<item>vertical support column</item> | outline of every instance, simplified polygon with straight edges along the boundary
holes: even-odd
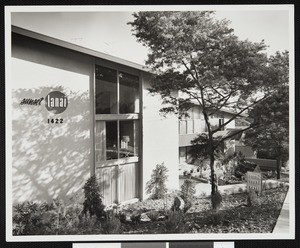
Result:
[[[91,176],[95,175],[96,170],[95,161],[95,135],[96,131],[95,118],[96,113],[95,110],[95,96],[96,78],[96,69],[95,71],[96,62],[94,58],[93,71],[93,75],[90,79],[90,103],[91,107],[92,121],[90,129],[90,131],[91,149],[90,149],[92,157],[92,163],[90,166],[90,174]]]
[[[117,197],[117,203],[120,203],[120,198],[121,200],[120,193],[120,176],[119,169],[120,171],[120,166],[119,161],[118,164],[116,166],[116,179]],[[117,148],[118,160],[120,156],[120,120],[117,120]],[[119,70],[117,70],[117,114],[119,114],[120,97],[120,93],[119,91],[120,87],[119,82]]]

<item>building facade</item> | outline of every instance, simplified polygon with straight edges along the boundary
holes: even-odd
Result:
[[[87,179],[94,174],[98,177],[105,204],[120,203],[136,199],[143,199],[147,197],[145,187],[156,164],[164,163],[169,170],[167,186],[170,190],[178,188],[178,117],[170,115],[166,118],[159,115],[161,100],[159,96],[153,96],[148,93],[150,74],[147,69],[137,64],[59,40],[13,26],[12,31],[11,72],[12,118],[12,195],[14,203],[30,200],[35,201],[50,201],[54,198],[66,199],[80,193]],[[60,104],[58,97],[50,98],[51,94],[64,96],[65,102]],[[56,107],[64,107],[63,111],[52,111]]]
[[[199,106],[197,105],[188,110],[188,116],[180,119],[179,122],[179,163],[189,163],[191,160],[189,153],[192,145],[191,141],[196,138],[199,134],[203,133],[207,133],[207,127],[205,123],[204,117]],[[210,122],[213,130],[217,128],[221,125],[228,121],[234,114],[233,112],[222,110],[212,116],[211,117]],[[232,121],[222,128],[223,129],[215,134],[221,133],[226,130],[235,130],[235,120]],[[225,148],[229,149],[229,143],[226,143]],[[235,149],[235,147],[232,148]]]

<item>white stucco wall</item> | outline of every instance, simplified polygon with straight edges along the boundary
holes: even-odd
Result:
[[[224,113],[224,122],[228,121],[231,117],[232,118],[233,115],[228,113]],[[235,128],[235,119],[233,120],[225,126],[227,127],[225,128]]]
[[[54,198],[59,197],[65,199],[81,191],[86,180],[89,176],[93,162],[92,142],[92,107],[90,99],[90,87],[93,76],[93,58],[51,45],[17,35],[13,36],[11,65],[12,71],[12,144],[12,197],[14,203],[30,200],[35,201],[50,201]],[[50,113],[45,107],[45,101],[39,106],[22,105],[19,104],[23,98],[45,98],[48,93],[57,90],[63,92],[68,98],[68,108],[61,114]],[[48,124],[47,118],[63,118],[63,124]]]
[[[142,161],[142,178],[143,182],[142,187],[142,198],[147,198],[145,191],[145,187],[146,183],[151,177],[152,172],[156,165],[164,162],[165,166],[169,169],[168,174],[167,188],[171,190],[179,188],[179,160],[178,162],[179,152],[178,127],[178,118],[174,115],[168,115],[164,117],[159,114],[159,111],[162,106],[159,94],[154,96],[148,93],[149,83],[149,75],[144,75],[143,82],[144,80],[142,98],[143,96],[143,106],[142,113],[143,111],[142,129],[143,141],[142,145],[143,152]]]

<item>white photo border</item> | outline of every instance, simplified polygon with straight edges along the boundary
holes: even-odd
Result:
[[[6,218],[6,241],[11,242],[25,242],[40,241],[44,242],[61,241],[150,241],[154,240],[157,241],[166,240],[170,241],[185,240],[236,240],[245,239],[249,240],[258,239],[264,240],[275,239],[295,239],[295,129],[294,131],[295,123],[295,62],[294,25],[294,6],[290,4],[279,4],[277,5],[173,5],[163,5],[157,6],[153,5],[115,6],[110,5],[104,6],[89,6],[85,5],[77,6],[5,6],[5,66],[6,120]],[[205,234],[201,233],[193,234],[145,234],[97,235],[47,235],[25,236],[13,236],[12,233],[12,148],[11,102],[11,68],[10,64],[11,52],[11,14],[14,12],[79,12],[130,11],[148,11],[155,10],[159,11],[170,10],[184,11],[223,10],[241,11],[260,10],[264,11],[281,10],[285,10],[289,12],[289,73],[290,84],[289,91],[289,121],[290,128],[289,143],[290,180],[289,195],[290,209],[289,216],[290,224],[289,233],[213,233]]]

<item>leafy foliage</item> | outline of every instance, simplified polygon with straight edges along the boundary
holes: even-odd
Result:
[[[80,220],[79,216],[82,210],[80,207],[75,204],[70,206],[66,206],[61,200],[56,199],[55,198],[51,204],[45,203],[47,202],[41,203],[25,202],[14,206],[13,225],[13,235],[32,235],[55,234],[69,234],[76,233]]]
[[[260,200],[256,192],[254,191],[256,190],[250,189],[248,193],[247,200],[247,205],[250,206],[259,206],[260,204]]]
[[[157,164],[151,175],[151,179],[146,183],[146,190],[147,194],[150,194],[150,198],[155,199],[160,199],[164,197],[167,192],[166,183],[168,176],[167,174],[168,170],[164,164],[164,163],[160,164]]]
[[[155,73],[151,82],[150,92],[160,94],[165,105],[160,111],[165,114],[174,112],[181,116],[186,115],[187,110],[196,105],[201,108],[207,128],[207,137],[200,137],[197,144],[199,149],[204,148],[204,157],[210,158],[212,194],[216,193],[216,184],[214,176],[214,167],[215,155],[224,140],[228,139],[239,133],[257,126],[257,122],[251,122],[250,126],[235,133],[226,135],[216,138],[214,134],[223,129],[226,125],[251,109],[257,104],[267,99],[282,82],[283,74],[277,72],[277,68],[282,65],[275,66],[277,59],[269,58],[263,52],[265,48],[264,42],[254,43],[248,40],[242,41],[234,35],[233,30],[229,28],[227,20],[216,20],[212,11],[185,11],[160,12],[144,12],[134,13],[134,21],[129,23],[138,41],[149,48],[149,52],[147,63]],[[229,120],[214,130],[210,121],[214,114],[225,108],[235,113]]]
[[[13,217],[13,234],[16,235],[26,235],[34,233],[39,231],[42,225],[42,221],[41,219],[42,215],[42,211],[39,210],[39,206],[37,203],[29,202],[24,202],[24,203],[14,206],[14,211],[15,213]]]
[[[139,224],[141,221],[141,213],[139,211],[135,211],[131,214],[130,218],[132,222],[132,224]]]
[[[185,231],[185,225],[184,221],[185,215],[180,211],[169,211],[167,215],[167,219],[165,222],[165,232],[168,233],[181,233]]]
[[[105,216],[104,207],[103,203],[102,202],[100,191],[96,176],[94,175],[88,179],[83,188],[84,189],[84,193],[85,199],[83,205],[83,213],[86,214],[87,212],[92,216],[96,216],[98,220],[100,220]]]
[[[270,96],[267,100],[262,103],[255,106],[249,113],[249,118],[252,118],[255,122],[259,124],[257,128],[249,131],[246,134],[245,140],[246,144],[251,146],[254,150],[258,151],[257,156],[261,158],[276,159],[278,160],[277,169],[277,177],[280,178],[280,168],[284,162],[288,160],[289,150],[289,88],[288,84],[289,80],[289,56],[288,52],[281,53],[277,52],[275,55],[270,57],[269,64],[272,69],[273,73],[270,77],[274,79],[276,76],[276,80],[280,82],[280,87],[278,87],[275,93]]]
[[[181,197],[184,201],[185,203],[190,202],[192,202],[194,198],[195,192],[196,194],[195,184],[192,180],[186,179],[188,180],[184,180],[184,182],[181,187]]]

